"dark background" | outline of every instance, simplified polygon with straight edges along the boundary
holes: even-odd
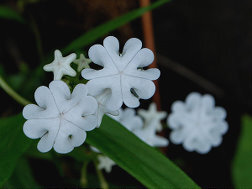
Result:
[[[223,143],[218,147],[212,149],[207,155],[200,155],[194,152],[186,152],[181,145],[175,146],[171,142],[166,150],[167,156],[177,163],[193,180],[203,188],[218,187],[232,188],[231,171],[231,162],[234,155],[240,130],[241,115],[245,113],[251,113],[252,105],[251,93],[252,47],[252,1],[247,0],[237,1],[223,0],[219,1],[185,0],[173,0],[173,1],[153,11],[153,23],[158,64],[162,74],[159,80],[162,109],[169,113],[172,102],[176,100],[184,100],[188,93],[195,91],[212,94],[216,99],[217,106],[223,106],[227,111],[227,120],[229,124],[229,130],[223,139]],[[95,0],[90,1],[86,0],[57,0],[53,1],[43,0],[32,3],[28,1],[21,6],[17,1],[6,0],[0,3],[7,5],[18,11],[27,19],[28,23],[36,25],[41,37],[43,54],[46,55],[52,53],[54,49],[61,49],[83,33],[96,26],[140,6],[137,1]],[[37,52],[34,35],[29,26],[12,21],[0,19],[0,64],[8,75],[17,74],[22,61],[27,63],[32,71],[39,65],[40,56]],[[42,186],[65,186],[54,165],[46,161],[31,159],[34,174]],[[143,33],[141,25],[141,19],[137,19],[132,22],[109,34],[114,35],[123,43],[130,37],[137,37],[143,40]],[[112,173],[106,176],[108,180],[121,185],[142,186],[118,167],[114,167]],[[1,105],[0,116],[7,116],[21,111],[22,107],[1,91]],[[26,94],[22,89],[25,83],[16,90],[32,100],[33,94]],[[40,81],[45,84],[53,78],[49,72],[46,80]],[[45,175],[49,167],[52,171]],[[169,136],[168,128],[164,135]],[[142,107],[147,107],[146,102]],[[94,168],[90,167],[91,173]],[[102,39],[96,42],[101,43]],[[182,73],[183,69],[187,71]]]

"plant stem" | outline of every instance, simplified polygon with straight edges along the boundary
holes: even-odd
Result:
[[[81,188],[86,188],[87,186],[88,181],[87,178],[87,168],[88,162],[84,162],[82,167],[81,170],[81,175],[80,182]]]
[[[107,182],[104,177],[102,172],[98,167],[98,165],[96,161],[93,161],[96,169],[97,175],[100,181],[101,187],[103,189],[109,189],[109,187]]]
[[[155,52],[154,33],[153,29],[152,16],[151,11],[149,11],[142,15],[142,24],[145,42],[145,46],[153,51],[154,54],[156,54]],[[155,80],[154,83],[156,87],[156,91],[153,97],[153,101],[156,103],[158,111],[159,110],[161,110],[161,103],[160,98],[159,85],[157,80]],[[146,7],[150,5],[150,0],[140,0],[140,6],[142,7]],[[157,65],[156,58],[150,66],[149,64],[149,68],[157,68]]]
[[[15,100],[22,105],[24,105],[24,106],[31,103],[32,102],[30,102],[21,96],[12,89],[0,75],[0,88],[1,86],[3,90]]]

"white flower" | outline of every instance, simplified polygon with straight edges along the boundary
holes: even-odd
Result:
[[[226,112],[223,108],[219,107],[215,107],[215,101],[213,97],[209,95],[203,95],[203,96],[198,93],[193,92],[187,96],[185,103],[178,101],[174,102],[172,106],[172,114],[168,118],[167,123],[172,130],[170,137],[171,141],[176,144],[181,144],[182,142],[184,148],[188,151],[195,151],[199,153],[204,154],[209,152],[212,146],[216,147],[220,145],[222,141],[222,135],[226,133],[228,128],[228,124],[225,120]]]
[[[109,114],[113,116],[117,116],[119,115],[119,111],[117,110],[114,111],[107,108],[104,104],[105,104],[107,99],[108,99],[107,97],[110,93],[110,91],[109,90],[105,90],[103,93],[95,97],[97,101],[98,105],[98,106],[95,116],[96,114],[97,120],[97,127],[99,127],[102,121],[102,119],[104,115],[105,114]]]
[[[140,117],[136,115],[136,111],[135,110],[130,108],[125,108],[127,109],[119,109],[119,115],[117,116],[113,116],[109,115],[109,116],[123,125],[124,127],[133,132],[135,130],[143,127],[143,121]]]
[[[106,103],[106,107],[112,110],[117,110],[121,107],[123,103],[127,106],[133,108],[139,106],[139,98],[144,99],[148,99],[153,96],[155,90],[155,86],[152,80],[156,80],[160,75],[160,71],[155,68],[146,70],[140,69],[149,65],[153,62],[154,56],[151,50],[145,48],[141,49],[142,45],[141,40],[134,38],[129,39],[124,46],[122,54],[119,53],[119,43],[116,37],[109,36],[103,40],[103,46],[98,44],[94,45],[90,48],[88,53],[91,60],[96,64],[103,67],[101,70],[85,69],[82,71],[82,75],[85,79],[90,80],[87,84],[89,92],[92,96],[96,96],[102,94],[105,90],[109,89],[111,93]],[[132,94],[133,90],[137,95]]]
[[[164,111],[157,111],[157,108],[155,103],[153,101],[150,105],[148,110],[146,110],[142,109],[138,110],[138,114],[144,119],[144,121],[148,123],[153,121],[154,119],[155,121],[155,122],[151,124],[154,124],[156,122],[156,131],[161,131],[162,129],[161,120],[163,120],[167,115],[168,114]]]
[[[24,107],[23,112],[24,118],[29,119],[24,124],[23,130],[27,137],[34,139],[41,138],[37,146],[39,151],[43,152],[47,152],[53,147],[56,152],[61,153],[67,153],[73,150],[73,148],[82,145],[86,137],[86,132],[94,129],[97,122],[96,117],[93,115],[97,108],[97,101],[92,97],[87,95],[87,87],[83,84],[79,84],[76,86],[71,94],[67,85],[62,81],[53,81],[49,84],[49,88],[44,86],[39,87],[35,92],[35,100],[38,105],[30,104]]]
[[[64,76],[62,75],[76,76],[76,74],[75,70],[69,65],[76,59],[76,55],[77,54],[73,53],[65,57],[63,57],[61,52],[59,50],[55,50],[54,55],[54,59],[52,63],[48,64],[43,67],[44,70],[49,72],[49,71],[53,72],[54,76],[54,80],[62,80],[60,79]]]
[[[144,125],[146,126],[142,128],[140,128],[134,131],[134,135],[135,133],[141,140],[145,142],[151,146],[156,147],[163,147],[167,146],[169,142],[168,141],[167,139],[158,135],[156,135],[156,127],[157,123],[156,120],[153,120]]]
[[[85,58],[84,54],[80,54],[80,58],[73,61],[74,63],[78,65],[77,70],[79,72],[85,68],[90,68],[89,65],[91,62],[91,60],[87,58]]]
[[[98,158],[99,163],[98,165],[98,169],[101,169],[99,170],[104,169],[107,173],[111,172],[112,168],[112,166],[116,165],[116,163],[112,160],[106,156],[99,155]]]
[[[136,114],[135,110],[130,108],[126,108],[125,110],[120,109],[119,112],[119,116],[109,116],[111,117],[120,123],[126,128],[133,133],[143,141],[151,146],[158,147],[163,147],[168,145],[168,141],[166,138],[156,135],[156,126],[157,124],[155,119],[149,122],[143,123],[142,119],[137,115]]]

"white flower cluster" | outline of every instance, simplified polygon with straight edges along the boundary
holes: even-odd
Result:
[[[215,101],[213,97],[209,95],[200,95],[199,93],[193,92],[188,95],[186,99],[185,103],[178,101],[174,102],[172,106],[172,114],[167,118],[167,123],[172,130],[170,137],[171,142],[175,144],[181,144],[182,142],[184,148],[188,151],[195,151],[201,154],[207,153],[211,150],[212,146],[215,147],[221,144],[222,140],[222,135],[226,133],[228,128],[228,124],[225,120],[226,116],[226,112],[223,108],[219,107],[215,107]]]
[[[119,116],[109,116],[111,117],[120,123],[126,128],[137,136],[143,141],[151,146],[156,147],[164,147],[168,145],[168,140],[165,138],[158,135],[157,136],[156,130],[161,131],[162,127],[162,125],[160,129],[161,121],[161,120],[165,118],[167,113],[163,112],[158,112],[156,109],[152,108],[157,106],[153,103],[152,103],[148,111],[141,109],[138,112],[143,115],[150,115],[148,116],[150,117],[145,117],[143,116],[144,120],[145,121],[142,120],[140,116],[136,115],[135,109],[128,108],[124,109],[126,110],[120,109]],[[145,114],[142,113],[144,112]]]
[[[158,79],[161,72],[157,69],[151,69],[143,70],[143,68],[151,64],[154,58],[152,51],[143,47],[140,39],[132,38],[127,41],[121,54],[119,51],[119,41],[114,37],[110,36],[104,39],[103,45],[93,45],[89,50],[88,54],[90,59],[85,58],[83,54],[76,61],[76,54],[70,54],[69,56],[63,57],[60,51],[56,50],[54,54],[55,58],[53,62],[44,66],[44,70],[53,72],[54,76],[54,80],[49,84],[49,88],[43,86],[38,88],[35,93],[35,100],[38,105],[32,104],[26,105],[23,111],[23,115],[27,120],[24,125],[23,129],[25,134],[31,139],[41,138],[38,144],[38,150],[42,152],[47,152],[52,148],[59,153],[68,153],[75,147],[79,146],[85,141],[86,135],[86,131],[92,130],[100,125],[104,114],[118,115],[119,110],[123,104],[129,107],[139,107],[139,98],[146,99],[152,97],[155,91],[155,86],[152,80]],[[82,75],[85,79],[89,80],[86,85],[82,84],[78,84],[73,90],[72,95],[68,86],[61,79],[63,75],[76,76],[76,71],[70,66],[73,61],[78,65],[77,71],[82,71]],[[100,70],[96,70],[89,68],[90,61],[98,65],[104,67]]]
[[[155,87],[153,80],[159,79],[160,72],[157,68],[147,69],[142,69],[153,62],[154,56],[151,50],[142,47],[142,43],[139,39],[133,38],[129,39],[124,46],[121,54],[119,51],[119,42],[115,37],[109,36],[103,40],[103,46],[97,44],[92,46],[88,52],[89,59],[82,54],[79,59],[76,59],[76,54],[72,53],[64,58],[59,50],[54,51],[55,58],[52,63],[44,66],[44,70],[53,72],[54,76],[54,80],[49,84],[49,88],[44,86],[39,87],[35,92],[35,100],[38,105],[30,104],[26,106],[23,111],[23,115],[27,120],[24,125],[23,129],[25,134],[30,138],[34,139],[41,138],[37,146],[39,151],[46,152],[53,148],[57,153],[68,153],[85,141],[86,135],[86,131],[90,131],[100,126],[104,114],[108,115],[119,122],[143,141],[151,146],[158,147],[164,147],[168,145],[168,140],[156,134],[163,129],[160,121],[166,117],[166,112],[158,112],[154,103],[150,105],[149,110],[138,110],[138,116],[133,108],[140,106],[139,99],[148,99],[152,97],[155,91]],[[174,102],[172,106],[172,112],[167,119],[167,123],[172,130],[170,137],[171,142],[175,144],[182,144],[185,149],[189,151],[195,151],[202,154],[209,152],[211,148],[220,145],[222,140],[222,135],[226,133],[229,126],[225,120],[227,111],[220,107],[215,107],[215,102],[212,96],[208,95],[201,95],[198,93],[191,93],[186,99],[185,103],[178,101]],[[82,77],[89,80],[86,85],[78,83],[71,94],[68,85],[61,80],[63,75],[76,76],[76,71],[71,67],[71,63],[77,64],[77,71],[81,73]],[[101,160],[109,165],[100,165],[100,167],[105,167],[108,172],[110,166],[114,166],[113,160]],[[103,68],[96,70],[89,67],[90,61]],[[129,108],[123,109],[121,108],[124,103]]]
[[[144,142],[154,147],[164,147],[168,145],[168,140],[165,138],[161,136],[157,135],[156,131],[161,131],[163,127],[162,128],[161,122],[166,116],[166,112],[161,112],[157,111],[155,103],[152,103],[149,108],[149,110],[140,109],[137,113],[143,117],[141,118],[140,116],[136,115],[136,111],[135,110],[131,108],[121,109],[119,110],[119,114],[118,116],[114,116],[110,115],[109,116],[120,123],[126,128],[138,137]],[[115,164],[115,162],[109,158],[105,156],[99,156],[99,164],[98,168],[103,169],[105,169],[106,172],[110,172]],[[99,152],[96,148],[91,148],[96,152],[100,153]]]

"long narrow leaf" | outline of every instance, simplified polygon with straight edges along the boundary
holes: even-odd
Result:
[[[148,188],[199,188],[189,177],[174,164],[168,159],[159,152],[153,148],[149,146],[140,140],[126,129],[120,125],[115,121],[108,117],[105,117],[99,129],[96,129],[88,134],[87,142],[91,145],[94,146],[114,160],[118,165],[124,169],[138,180]]]
[[[0,18],[8,19],[17,21],[21,23],[25,23],[25,21],[21,15],[15,11],[10,8],[6,6],[0,6]]]
[[[97,148],[102,152],[111,158],[121,167],[149,188],[199,188],[189,177],[168,159],[159,152],[146,144],[139,139],[133,134],[123,127],[120,124],[108,117],[105,117],[100,128],[88,133],[87,143]],[[11,174],[20,155],[27,149],[30,144],[31,140],[27,141],[28,140],[24,135],[21,129],[24,121],[21,114],[16,116],[0,120],[0,136],[1,140],[0,147],[0,186],[8,179]]]
[[[242,129],[238,145],[236,154],[234,158],[232,170],[234,184],[236,189],[237,188],[252,188],[252,181],[251,177],[252,173],[252,117],[248,116],[244,116],[242,120]]]
[[[25,158],[20,158],[20,159],[18,162],[13,174],[7,182],[5,183],[3,188],[5,189],[18,188],[32,188],[37,189],[41,188],[36,181],[32,173],[31,167],[30,166],[28,162]]]
[[[101,25],[89,31],[78,38],[72,42],[65,48],[63,50],[64,53],[69,53],[73,51],[77,50],[95,41],[106,34],[135,19],[143,14],[148,11],[156,8],[170,1],[171,0],[159,0],[152,4],[152,5],[134,10],[128,13],[116,18]]]
[[[20,113],[19,115],[0,119],[0,188],[6,180],[10,177],[16,165],[16,163],[18,159],[25,151],[29,146],[31,141],[23,134],[22,127],[24,120]]]

